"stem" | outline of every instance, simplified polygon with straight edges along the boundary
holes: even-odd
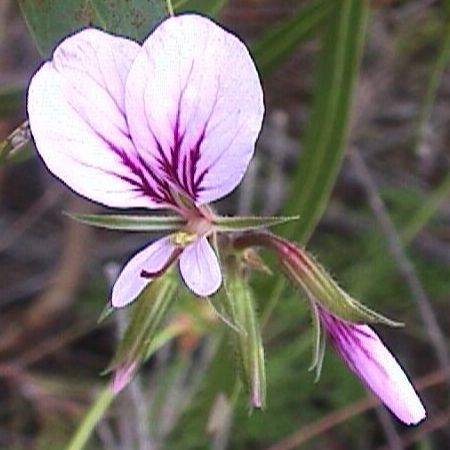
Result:
[[[232,246],[236,249],[243,249],[255,246],[267,248],[274,251],[283,265],[287,264],[296,267],[303,272],[313,273],[315,276],[322,275],[318,274],[311,259],[306,252],[296,245],[288,241],[270,233],[264,232],[250,232],[234,238]]]
[[[281,251],[281,245],[283,241],[279,238],[276,237],[276,236],[266,232],[250,232],[239,236],[233,240],[233,247],[236,249],[242,250],[246,248],[255,246],[260,247],[264,247],[273,250],[277,252]]]
[[[166,0],[167,7],[169,15],[173,17],[174,15],[174,11],[173,7],[172,2],[171,0]]]
[[[109,385],[101,391],[93,405],[89,409],[79,425],[75,434],[66,448],[66,450],[82,450],[88,441],[95,427],[104,415],[110,405],[115,397]]]

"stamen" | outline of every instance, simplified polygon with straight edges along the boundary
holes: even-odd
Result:
[[[141,271],[140,275],[141,277],[150,279],[157,278],[163,275],[178,258],[182,252],[184,248],[178,247],[173,250],[173,251],[169,258],[162,268],[156,271],[152,272],[144,270]]]

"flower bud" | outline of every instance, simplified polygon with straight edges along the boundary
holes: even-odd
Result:
[[[145,289],[136,301],[130,308],[129,322],[122,338],[118,345],[116,353],[105,372],[114,371],[113,381],[111,387],[114,393],[120,392],[129,382],[140,366],[150,355],[154,339],[164,317],[168,309],[175,297],[175,293],[177,284],[170,273],[166,273],[151,284]]]
[[[227,270],[227,275],[225,279],[225,290],[227,297],[227,309],[232,321],[239,327],[239,332],[234,328],[229,330],[233,335],[233,340],[238,358],[239,367],[242,380],[247,389],[251,406],[255,408],[264,408],[265,404],[266,390],[265,368],[264,361],[264,351],[263,347],[260,327],[256,311],[253,293],[250,287],[247,283],[236,256],[230,256],[225,263]]]

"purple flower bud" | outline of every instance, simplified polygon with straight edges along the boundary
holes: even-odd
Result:
[[[418,396],[405,373],[397,361],[370,326],[347,322],[331,314],[321,307],[317,306],[319,318],[329,337],[333,346],[349,367],[374,394],[403,422],[409,425],[416,424],[426,417],[426,412]]]

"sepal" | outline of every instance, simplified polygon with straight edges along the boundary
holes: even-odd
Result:
[[[266,228],[292,221],[298,220],[300,216],[263,217],[254,216],[244,217],[238,217],[215,216],[212,221],[215,230],[219,232],[242,232]]]
[[[307,251],[287,241],[280,241],[284,251],[279,251],[279,258],[282,266],[289,278],[299,287],[306,292],[307,296],[314,302],[316,302],[335,316],[348,321],[356,323],[380,323],[395,327],[401,326],[404,324],[390,319],[360,303],[345,292],[326,271]]]
[[[92,214],[81,214],[69,212],[65,212],[66,215],[77,221],[88,225],[114,230],[142,232],[150,232],[171,231],[180,229],[187,222],[180,216],[147,216]]]

